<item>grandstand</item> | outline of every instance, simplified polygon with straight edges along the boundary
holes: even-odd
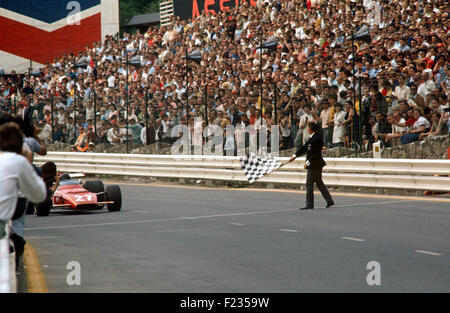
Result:
[[[263,126],[280,125],[280,138],[285,137],[281,149],[289,149],[305,142],[308,135],[304,128],[308,120],[318,122],[325,137],[327,147],[369,147],[378,140],[386,147],[400,145],[438,135],[448,135],[450,127],[448,96],[450,91],[449,40],[450,21],[447,1],[439,0],[430,2],[385,0],[381,1],[257,1],[241,2],[238,6],[215,11],[199,9],[200,15],[185,19],[175,15],[167,26],[149,28],[146,32],[123,33],[120,38],[108,35],[75,53],[70,53],[43,64],[39,71],[20,76],[8,71],[0,78],[0,104],[4,110],[20,115],[28,105],[34,108],[34,116],[42,129],[41,136],[47,143],[58,142],[74,144],[79,135],[80,126],[90,131],[90,142],[115,145],[132,141],[137,144],[149,144],[153,142],[171,142],[170,131],[177,124],[186,124],[194,129],[194,118],[203,118],[203,125],[232,126],[236,127],[253,125],[257,131]]]

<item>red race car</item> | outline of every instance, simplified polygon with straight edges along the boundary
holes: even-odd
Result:
[[[101,180],[97,180],[87,181],[83,183],[72,179],[80,176],[76,175],[63,174],[60,178],[60,184],[51,198],[36,206],[36,216],[48,216],[51,209],[55,208],[82,211],[102,209],[106,206],[109,212],[120,211],[122,203],[122,199],[120,187],[116,185],[109,185],[105,188]]]

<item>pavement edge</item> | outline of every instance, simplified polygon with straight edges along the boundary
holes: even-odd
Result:
[[[31,244],[28,241],[25,246],[25,250],[24,252],[23,259],[25,267],[27,282],[28,289],[28,293],[48,293],[48,290],[43,272],[38,258],[35,250]]]

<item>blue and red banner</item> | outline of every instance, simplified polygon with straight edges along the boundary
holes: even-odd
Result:
[[[83,51],[85,47],[101,40],[107,34],[113,34],[112,30],[118,31],[118,0],[79,0],[75,1],[67,0],[0,0],[0,66],[5,68],[12,69],[16,66],[20,67],[24,60],[30,60],[42,64],[53,62],[56,57],[73,52]],[[117,16],[116,25],[111,26],[110,20],[105,23],[105,16],[108,20],[111,16]],[[103,24],[108,24],[108,31],[103,30]]]

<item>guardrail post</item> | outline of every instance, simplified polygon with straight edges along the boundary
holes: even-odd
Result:
[[[73,110],[74,114],[74,137],[77,137],[77,113],[76,98],[76,94],[74,91],[74,100],[73,104],[74,112]]]
[[[10,252],[10,248],[8,231],[6,222],[0,219],[0,293],[16,293],[16,283],[15,254]]]
[[[149,118],[148,109],[148,88],[145,93],[145,126],[146,134],[145,139],[146,137],[146,142],[142,144],[148,145],[150,140],[149,139],[147,135],[149,134],[148,127],[148,116]]]
[[[96,103],[96,98],[97,98],[95,90],[93,91],[94,99],[94,130],[94,137],[96,141],[95,143],[96,145],[98,141],[97,132],[97,120]]]
[[[54,112],[53,101],[53,97],[50,98],[51,114],[51,119],[52,135],[52,143],[54,143],[55,134],[54,133]]]
[[[208,90],[207,85],[205,82],[205,87],[204,94],[205,92],[204,98],[205,112],[206,126],[210,125],[209,124],[208,113],[208,99],[207,101],[208,94]]]
[[[273,86],[274,90],[274,122],[276,126],[278,124],[277,113],[277,86],[275,81],[274,84],[274,88]]]

